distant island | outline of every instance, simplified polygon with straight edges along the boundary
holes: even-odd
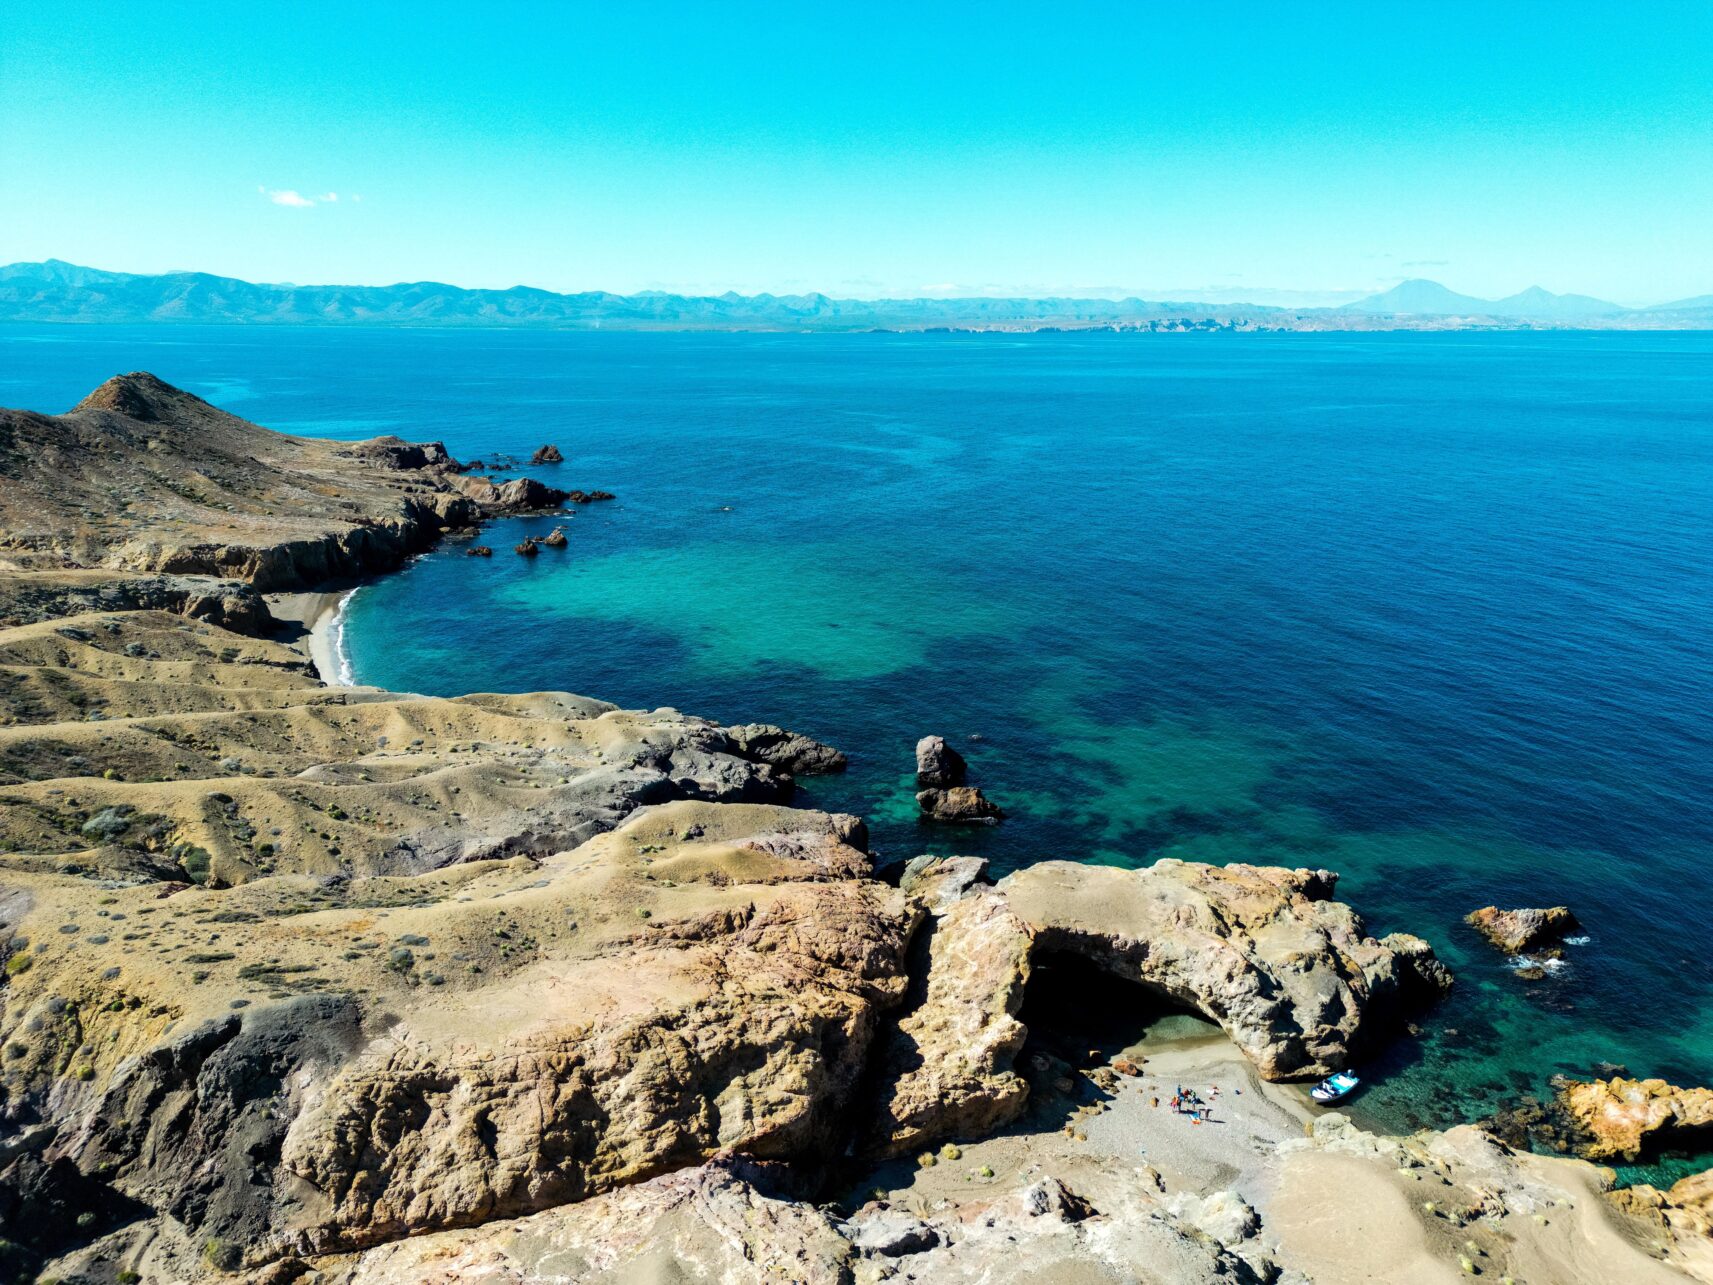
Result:
[[[1500,300],[1478,299],[1419,278],[1341,307],[1291,308],[1244,303],[1126,299],[960,297],[862,300],[832,298],[823,294],[689,296],[652,291],[629,295],[597,291],[562,294],[521,285],[503,290],[469,289],[431,281],[381,286],[262,284],[197,272],[130,275],[52,260],[0,266],[0,321],[48,323],[125,323],[284,324],[716,331],[1024,331],[1109,329],[1131,331],[1341,331],[1479,329],[1713,329],[1713,294],[1635,309],[1582,295],[1553,293],[1537,286]]]

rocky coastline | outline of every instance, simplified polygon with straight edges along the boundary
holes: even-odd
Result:
[[[0,411],[0,1227],[0,1271],[20,1280],[362,1282],[696,1279],[1322,1281],[1375,1279],[1713,1280],[1704,1185],[1603,1195],[1611,1176],[1582,1161],[1526,1154],[1473,1127],[1400,1139],[1365,1135],[1294,1088],[1380,1048],[1453,983],[1424,940],[1369,934],[1326,870],[1161,861],[1132,870],[1049,860],[994,881],[975,858],[918,858],[892,883],[875,870],[861,819],[792,806],[797,778],[844,768],[840,751],[774,725],[724,726],[667,708],[639,712],[563,692],[433,698],[339,686],[280,633],[266,598],[378,574],[493,515],[608,497],[467,475],[438,443],[330,443],[270,434],[144,374],[110,380],[65,417]],[[1567,1097],[1567,1108],[1647,1134],[1707,1124],[1703,1092],[1613,1083]],[[923,791],[966,789],[956,752],[928,737],[917,753]],[[1116,1042],[1084,1029],[1097,989],[1123,1024]],[[1161,1105],[1184,1084],[1204,1085],[1206,1119]],[[1150,1038],[1154,1020],[1193,1022],[1193,1040]]]

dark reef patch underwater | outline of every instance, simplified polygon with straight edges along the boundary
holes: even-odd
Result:
[[[519,559],[508,549],[552,519],[503,522],[484,539],[501,553],[474,561],[455,545],[356,595],[346,621],[357,680],[424,693],[565,688],[632,706],[670,705],[729,721],[773,720],[835,743],[851,755],[850,774],[811,783],[814,804],[864,813],[885,858],[926,850],[985,854],[1002,870],[1048,856],[1140,865],[1162,856],[1331,866],[1376,932],[1405,928],[1428,937],[1460,977],[1453,999],[1378,1068],[1355,1113],[1391,1130],[1469,1120],[1602,1062],[1692,1085],[1713,1080],[1713,646],[1713,334],[1565,333],[1232,336],[680,335],[270,328],[0,327],[0,404],[59,411],[116,370],[147,368],[253,421],[302,434],[442,438],[461,459],[559,445],[567,461],[539,471],[560,485],[615,490],[620,501],[577,511],[566,548]],[[923,732],[945,733],[1010,819],[991,830],[926,832],[915,823],[912,746]],[[1572,904],[1589,939],[1530,981],[1461,922],[1468,910],[1489,904]],[[1634,1174],[1673,1176],[1691,1167],[1670,1159]]]

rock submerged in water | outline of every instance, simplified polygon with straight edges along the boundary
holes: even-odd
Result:
[[[473,545],[465,551],[467,556],[488,558],[493,556],[493,551],[490,546],[482,545]]]
[[[538,448],[532,455],[529,461],[531,465],[557,464],[563,462],[563,456],[557,446],[552,444],[547,444]]]
[[[947,789],[927,789],[919,791],[916,797],[923,819],[934,823],[964,825],[993,825],[1003,819],[1004,813],[1000,808],[985,797],[979,787],[957,786]]]
[[[533,537],[528,537],[514,547],[514,552],[525,557],[535,557],[538,553],[537,540]]]
[[[917,785],[919,790],[942,789],[962,785],[966,782],[967,765],[962,756],[948,745],[943,736],[929,735],[920,739],[916,746],[916,763]]]
[[[555,527],[549,534],[541,539],[540,543],[550,548],[565,548],[568,542],[564,527]]]
[[[1554,945],[1580,926],[1575,916],[1567,906],[1502,910],[1490,904],[1471,913],[1465,919],[1498,948],[1509,954],[1516,955],[1543,945]]]

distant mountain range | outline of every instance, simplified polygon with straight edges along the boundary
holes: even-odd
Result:
[[[522,286],[501,290],[466,289],[433,281],[376,286],[260,284],[202,273],[128,274],[51,261],[0,266],[0,321],[57,322],[184,322],[246,324],[336,324],[705,330],[1025,330],[1059,328],[1302,330],[1432,329],[1478,327],[1713,328],[1713,294],[1650,308],[1632,309],[1582,295],[1557,295],[1538,287],[1495,301],[1461,295],[1431,280],[1411,280],[1368,298],[1336,308],[1288,308],[1246,303],[1048,298],[835,299],[822,294],[689,296],[658,292],[623,295],[597,291],[563,294]]]

